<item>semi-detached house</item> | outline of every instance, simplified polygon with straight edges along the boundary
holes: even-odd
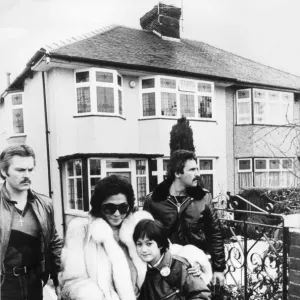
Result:
[[[235,193],[242,187],[261,186],[271,187],[295,185],[294,173],[297,162],[297,148],[294,144],[295,133],[291,124],[299,118],[299,100],[300,78],[211,46],[203,42],[179,38],[179,22],[180,10],[171,6],[160,7],[160,17],[156,6],[141,19],[142,30],[119,26],[113,26],[72,39],[58,45],[45,47],[37,51],[27,64],[24,70],[2,94],[0,109],[0,147],[4,148],[7,144],[26,143],[36,149],[37,163],[33,189],[51,195],[54,201],[57,225],[61,232],[68,219],[75,215],[84,215],[89,209],[89,200],[96,182],[102,177],[112,174],[120,174],[128,178],[134,188],[138,205],[142,206],[144,197],[164,178],[169,157],[169,141],[171,128],[181,116],[186,116],[193,130],[199,169],[205,186],[215,195],[228,192]]]

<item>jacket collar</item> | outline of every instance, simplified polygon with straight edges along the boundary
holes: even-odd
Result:
[[[156,266],[154,268],[158,269],[160,272],[163,268],[167,268],[171,269],[172,260],[172,256],[169,250],[167,250],[164,254],[162,259],[160,263]]]
[[[11,198],[9,192],[6,187],[6,182],[4,182],[0,192],[1,193],[1,197],[7,202],[12,204],[16,204],[18,202],[11,200]],[[29,202],[33,202],[36,197],[32,190],[30,189],[28,189],[28,196],[27,198]]]
[[[169,195],[169,190],[172,184],[172,180],[166,179],[166,180],[160,183],[155,189],[152,194],[152,200],[155,202],[160,202],[165,200]],[[195,187],[190,187],[186,189],[188,196],[197,200],[201,200],[206,194],[206,192],[199,186]]]

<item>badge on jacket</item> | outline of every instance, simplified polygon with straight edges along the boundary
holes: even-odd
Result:
[[[169,267],[163,267],[160,271],[161,276],[165,277],[169,276],[171,271]]]

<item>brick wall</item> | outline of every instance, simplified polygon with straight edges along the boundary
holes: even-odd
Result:
[[[288,287],[289,295],[289,300],[300,300],[300,230],[296,232],[291,231],[290,234],[290,245],[289,258],[290,256],[289,265],[289,289]]]

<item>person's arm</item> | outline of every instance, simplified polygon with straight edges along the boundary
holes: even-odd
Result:
[[[211,293],[209,289],[205,283],[204,282],[202,278],[193,276],[192,274],[188,274],[187,266],[183,266],[182,282],[181,287],[182,285],[182,292],[185,297],[186,300],[210,300],[211,298]]]
[[[211,194],[206,194],[206,208],[208,213],[207,224],[205,224],[206,232],[205,234],[211,245],[211,255],[213,271],[213,285],[218,283],[222,285],[224,284],[224,276],[223,272],[225,269],[225,258],[224,239],[219,218],[218,217],[217,212],[213,207]]]
[[[88,276],[86,269],[84,253],[84,245],[86,241],[87,224],[89,220],[82,218],[75,218],[69,222],[64,245],[61,256],[61,271],[59,277],[60,286],[63,299],[72,300],[94,300],[103,299],[104,295],[96,283]]]

